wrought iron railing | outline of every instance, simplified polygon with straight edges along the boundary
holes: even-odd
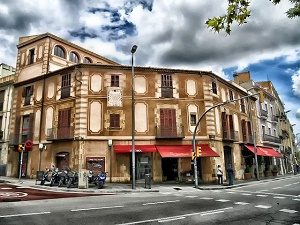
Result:
[[[262,109],[260,109],[260,113],[261,117],[266,117],[267,119],[268,113],[266,110]]]
[[[234,141],[239,141],[239,135],[238,131],[236,131],[224,130],[223,133],[223,140]]]
[[[273,136],[265,134],[263,136],[263,141],[266,141],[276,143],[281,143],[281,139],[278,137]]]
[[[73,139],[74,137],[74,131],[72,126],[67,126],[67,127],[49,128],[47,131],[47,140],[56,140],[69,139]]]
[[[174,127],[166,127],[156,126],[156,138],[184,138],[184,130],[182,125],[178,125]]]

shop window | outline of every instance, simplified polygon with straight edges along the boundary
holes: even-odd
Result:
[[[93,173],[97,174],[102,171],[105,172],[105,157],[86,157],[86,169],[93,172]]]

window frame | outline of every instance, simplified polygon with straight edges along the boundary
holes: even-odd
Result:
[[[58,45],[57,44],[54,48],[54,50],[53,54],[58,57],[66,59],[66,52],[62,46]]]
[[[71,91],[71,74],[69,73],[65,74],[63,74],[61,80],[61,99],[67,98],[70,97]]]
[[[84,57],[83,62],[84,63],[90,64],[93,63],[91,58],[87,57]]]
[[[30,65],[34,63],[35,62],[34,58],[35,54],[35,48],[31,48],[33,49],[29,49],[28,61],[28,65]]]
[[[173,98],[173,88],[174,90],[173,83],[172,74],[161,74],[161,97],[164,98]]]
[[[190,113],[190,125],[192,126],[196,126],[197,122],[197,117],[196,113]]]
[[[74,51],[71,51],[69,54],[69,61],[70,61],[77,64],[80,63],[80,59],[79,54]]]
[[[120,129],[120,114],[116,113],[111,113],[109,119],[110,124],[109,127],[111,129]]]
[[[217,83],[214,81],[212,81],[211,85],[212,83],[212,93],[217,95],[218,94],[217,87]]]
[[[112,74],[111,77],[111,85],[110,83],[111,87],[120,87],[120,75],[116,74]]]

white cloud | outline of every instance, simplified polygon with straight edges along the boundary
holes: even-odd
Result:
[[[293,85],[292,83],[293,92],[295,95],[300,97],[300,69],[292,75],[292,79]]]

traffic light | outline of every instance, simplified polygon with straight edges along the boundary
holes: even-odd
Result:
[[[20,151],[24,151],[25,148],[23,144],[19,144],[18,147],[19,152]]]
[[[192,152],[192,159],[193,161],[196,157],[196,152]]]
[[[201,157],[202,153],[202,150],[200,146],[197,146],[196,149],[196,157]]]
[[[259,91],[258,92],[259,102],[262,103],[265,101],[265,96],[263,91],[261,90]]]

